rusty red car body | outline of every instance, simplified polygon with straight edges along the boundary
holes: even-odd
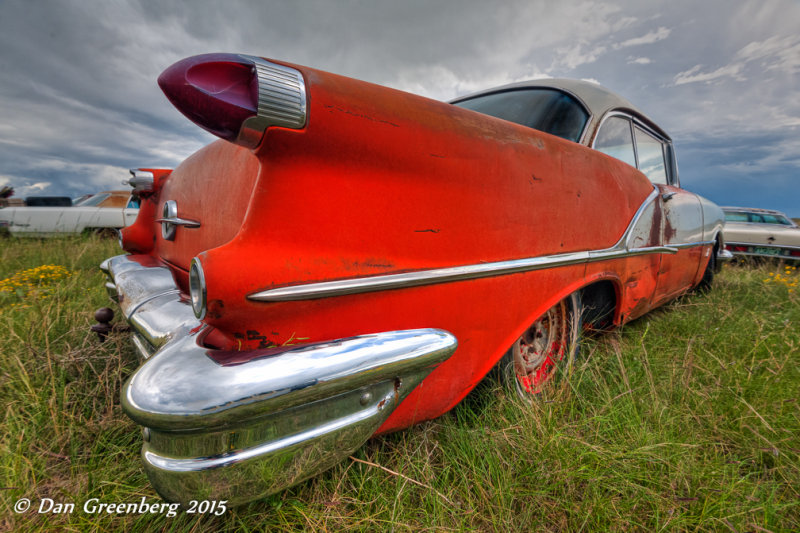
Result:
[[[104,262],[110,294],[119,300],[145,362],[124,387],[123,408],[145,428],[144,463],[155,486],[166,498],[180,500],[200,495],[244,501],[289,486],[330,466],[373,434],[397,430],[442,415],[461,401],[532,325],[573,294],[583,295],[583,306],[600,311],[585,320],[621,325],[711,278],[722,246],[722,212],[710,202],[680,188],[670,137],[626,101],[593,84],[553,80],[486,91],[488,95],[542,87],[572,99],[586,110],[585,123],[573,141],[468,109],[444,103],[301,66],[246,56],[212,55],[186,59],[162,74],[162,89],[186,116],[224,138],[196,152],[171,172],[154,170],[153,186],[140,192],[142,203],[137,221],[121,233],[126,255]],[[295,394],[282,385],[253,383],[294,371],[294,392],[325,381],[307,366],[323,351],[355,342],[368,352],[347,374],[359,372],[375,345],[401,347],[410,331],[427,338],[427,354],[406,370],[380,372],[383,362],[327,396],[317,394],[268,407],[272,397]],[[645,141],[639,140],[633,166],[598,150],[598,132],[609,117],[623,117],[633,137],[645,131],[661,142],[665,183],[654,183],[634,167],[644,159]],[[338,427],[325,450],[307,433],[325,433],[327,401],[368,405],[385,412],[354,440],[342,445],[345,426]],[[270,119],[253,128],[248,119],[265,113],[263,87],[291,78],[278,91],[293,109],[302,108],[302,117]],[[244,109],[241,129],[213,125],[214,99]],[[213,376],[241,372],[230,383],[248,381],[246,392],[217,401]],[[284,430],[285,413],[308,422]],[[378,382],[391,384],[383,393],[366,390]],[[287,371],[280,361],[307,357]],[[227,67],[227,82],[212,82]]]

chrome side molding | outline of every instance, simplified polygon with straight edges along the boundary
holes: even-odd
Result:
[[[620,240],[610,248],[469,265],[363,277],[286,286],[261,291],[248,295],[249,300],[271,302],[306,300],[394,289],[398,289],[442,283],[475,279],[580,264],[651,254],[676,254],[681,249],[709,245],[715,241],[702,241],[661,246],[637,246],[637,239],[645,228],[649,232],[649,221],[645,214],[659,196],[658,189],[654,188],[638,209]]]

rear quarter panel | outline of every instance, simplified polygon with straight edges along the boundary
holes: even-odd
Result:
[[[562,298],[585,283],[586,264],[468,281],[307,301],[266,303],[247,300],[248,293],[296,284],[610,248],[620,239],[638,208],[654,187],[632,167],[579,145],[517,125],[416,96],[304,68],[309,90],[309,120],[305,130],[270,129],[257,153],[259,168],[251,202],[238,234],[228,243],[201,253],[208,289],[208,322],[228,334],[232,348],[322,340],[372,332],[419,327],[443,327],[459,339],[457,354],[431,374],[390,418],[383,430],[396,429],[414,421],[435,417],[455,405],[476,384],[531,322]],[[592,277],[618,280],[620,271],[646,269],[649,263],[616,262],[594,270]],[[224,147],[217,153],[205,152],[201,161],[190,163],[198,169],[217,167],[236,149]],[[225,172],[251,172],[252,168],[235,166]]]

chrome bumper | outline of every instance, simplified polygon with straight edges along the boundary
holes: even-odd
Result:
[[[143,464],[153,485],[165,499],[182,502],[201,499],[227,500],[232,504],[253,500],[283,489],[326,470],[360,447],[381,425],[405,397],[438,365],[454,353],[457,341],[449,332],[432,329],[392,331],[319,343],[242,352],[224,352],[203,347],[196,342],[203,328],[178,290],[168,269],[152,262],[148,256],[115,256],[100,266],[110,279],[106,286],[134,330],[134,343],[145,361],[122,387],[122,406],[127,415],[144,427]]]
[[[733,259],[733,255],[730,251],[723,248],[718,251],[717,256],[717,261],[720,262],[725,262],[729,261]]]

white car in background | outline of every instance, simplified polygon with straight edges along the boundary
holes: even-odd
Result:
[[[4,228],[13,236],[46,236],[87,232],[114,232],[133,223],[138,215],[140,204],[138,193],[140,187],[153,184],[154,175],[151,169],[130,169],[131,178],[122,182],[129,185],[133,189],[105,191],[82,197],[71,206],[59,207],[9,207],[0,209],[0,231]]]
[[[0,227],[6,227],[12,236],[45,236],[63,234],[80,233],[86,231],[100,232],[118,229],[132,224],[138,215],[139,207],[139,198],[133,198],[130,190],[126,191],[102,191],[72,206],[52,207],[11,207],[0,209]]]
[[[787,260],[800,261],[800,228],[782,212],[773,210],[736,207],[722,207],[725,214],[725,225],[726,249],[736,256],[765,257]]]

